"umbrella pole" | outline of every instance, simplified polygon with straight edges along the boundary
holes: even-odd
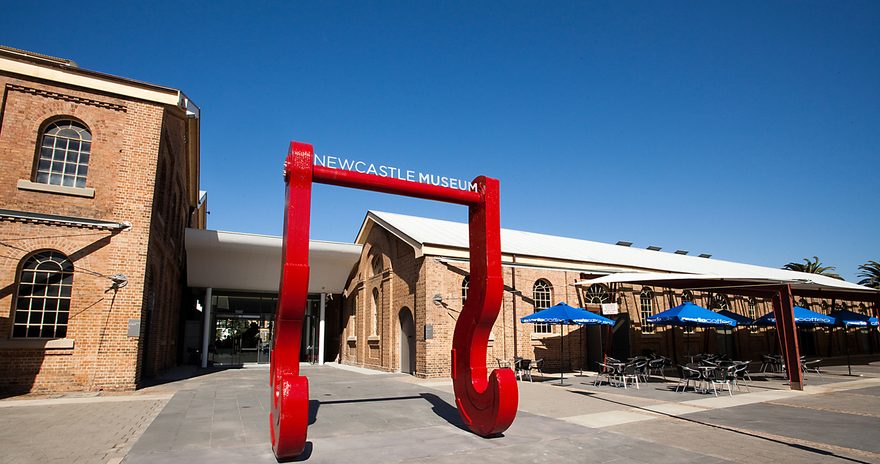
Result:
[[[843,337],[846,351],[847,362],[848,366],[848,375],[851,376],[853,375],[851,369],[850,353],[849,349],[848,336],[848,327],[844,326],[844,330],[845,336]]]
[[[564,352],[563,333],[565,325],[560,325],[560,346],[561,350],[560,367],[560,381],[559,385],[564,385],[564,373],[563,368]]]

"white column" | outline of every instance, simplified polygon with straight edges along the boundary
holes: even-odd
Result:
[[[318,365],[324,365],[325,347],[325,319],[326,297],[326,293],[321,293],[320,302],[319,322],[318,358]]]
[[[208,361],[208,349],[211,338],[212,306],[212,288],[206,288],[206,300],[204,305],[203,332],[203,336],[201,358],[201,367],[206,369]]]

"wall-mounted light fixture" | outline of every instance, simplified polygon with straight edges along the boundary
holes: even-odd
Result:
[[[443,304],[443,299],[442,295],[438,294],[435,294],[432,299],[433,302],[438,306]]]

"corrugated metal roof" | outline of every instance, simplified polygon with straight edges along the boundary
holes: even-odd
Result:
[[[783,281],[792,281],[806,279],[825,286],[856,290],[873,291],[866,287],[824,276],[714,259],[633,248],[579,239],[507,229],[501,228],[501,245],[503,253],[542,258],[546,258],[614,266],[636,270],[761,278]],[[358,243],[364,242],[371,220],[405,237],[400,237],[411,243],[468,249],[468,225],[464,223],[376,211],[369,211],[357,239]]]

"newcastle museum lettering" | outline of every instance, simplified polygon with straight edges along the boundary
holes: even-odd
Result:
[[[432,185],[469,191],[477,192],[477,185],[462,179],[425,173],[409,170],[402,170],[396,167],[375,164],[357,160],[351,160],[335,156],[314,154],[314,164],[323,167],[352,171],[365,174],[369,174]]]

